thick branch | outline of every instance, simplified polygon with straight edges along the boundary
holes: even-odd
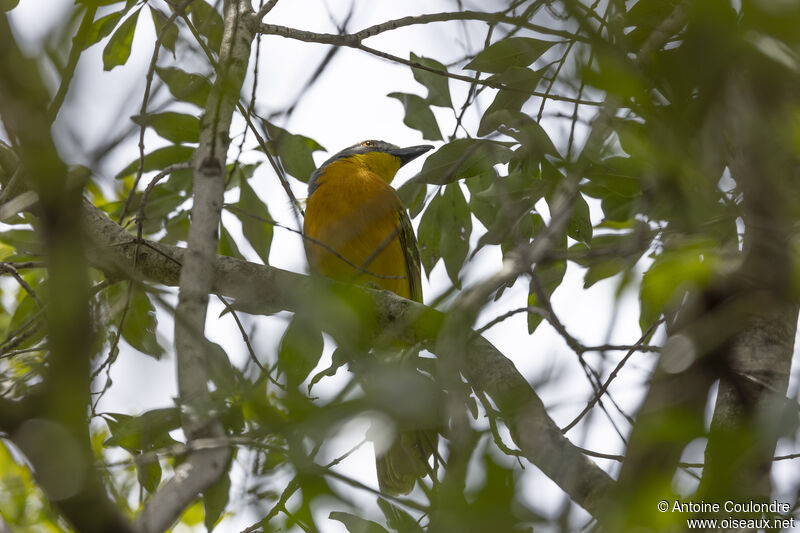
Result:
[[[462,368],[473,386],[489,395],[501,410],[505,421],[524,456],[554,480],[577,503],[593,514],[598,514],[601,501],[613,483],[610,477],[564,437],[547,413],[542,402],[530,385],[509,360],[481,336],[473,336],[467,342]],[[235,308],[254,314],[272,314],[281,310],[297,311],[320,299],[320,282],[307,276],[228,257],[216,257],[211,290],[235,300]],[[155,243],[137,247],[132,236],[87,201],[84,205],[84,222],[97,238],[90,259],[101,269],[110,275],[131,275],[130,266],[136,264],[136,274],[158,283],[174,286],[177,282],[186,252],[183,248]],[[404,342],[432,344],[436,340],[445,317],[443,313],[418,303],[405,300],[389,292],[325,282],[321,287],[337,285],[337,292],[352,291],[354,300],[362,300],[366,294],[374,303],[374,314],[379,326],[385,329],[408,323],[398,334]],[[338,307],[318,306],[315,310],[325,315],[320,318],[335,324],[342,315]]]
[[[202,437],[217,437],[223,435],[224,430],[218,421],[209,418],[212,403],[207,386],[209,379],[206,361],[208,344],[204,335],[208,298],[212,290],[221,211],[226,180],[226,161],[230,140],[228,133],[246,72],[254,35],[244,21],[251,8],[246,0],[233,0],[225,3],[224,26],[217,77],[207,101],[201,129],[199,146],[194,157],[193,208],[185,260],[179,277],[179,298],[176,310],[175,337],[179,399],[182,407],[183,429],[189,440]],[[139,530],[150,533],[165,530],[195,498],[214,483],[226,470],[230,453],[227,448],[194,451],[176,470],[175,474],[148,503],[136,523]]]

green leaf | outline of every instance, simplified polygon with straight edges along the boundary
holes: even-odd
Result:
[[[237,371],[230,361],[225,350],[218,344],[210,341],[206,341],[206,352],[205,356],[209,374],[211,379],[217,387],[217,391],[224,395],[233,393],[236,386],[238,377]]]
[[[147,295],[142,289],[131,287],[132,295],[122,328],[122,336],[132,347],[145,354],[160,358],[164,351],[157,341],[156,334],[156,321],[155,310]],[[121,297],[126,297],[123,293]]]
[[[435,117],[426,101],[418,95],[406,93],[393,92],[386,96],[399,100],[403,105],[405,110],[404,124],[423,133],[423,139],[432,140],[442,140],[442,136]]]
[[[590,287],[599,281],[609,278],[618,274],[627,268],[631,266],[630,261],[620,258],[612,258],[595,263],[589,266],[584,276],[584,287],[585,289]]]
[[[507,129],[503,132],[517,139],[521,146],[521,150],[516,150],[514,158],[518,160],[524,158],[523,167],[528,168],[536,167],[531,163],[538,163],[543,160],[545,155],[550,155],[557,158],[561,157],[550,138],[541,125],[523,112],[501,109],[491,114],[489,124],[506,125]],[[484,115],[485,120],[488,115]]]
[[[378,523],[347,513],[334,511],[329,514],[329,518],[341,522],[345,526],[349,533],[390,533]]]
[[[634,27],[634,29],[625,35],[629,50],[633,51],[639,49],[643,45],[645,41],[662,22],[662,21],[672,13],[679,0],[638,0],[631,8],[625,16],[625,27]]]
[[[382,498],[378,498],[377,502],[387,520],[387,525],[394,530],[400,533],[423,533],[423,529],[411,515],[399,507]]]
[[[170,446],[177,442],[169,436],[169,432],[180,427],[181,423],[179,408],[172,407],[151,410],[140,415],[134,416],[117,413],[104,413],[103,417],[108,425],[111,435],[103,442],[103,446],[108,447],[118,446],[134,454]]]
[[[452,108],[452,103],[449,88],[449,81],[447,77],[442,75],[436,74],[424,69],[411,67],[414,79],[428,89],[428,95],[424,100],[430,105]],[[409,55],[411,61],[442,72],[446,73],[447,69],[443,64],[433,59],[417,56],[413,52]]]
[[[545,295],[549,299],[562,281],[567,269],[566,259],[539,262],[535,265],[532,278],[529,287],[528,306],[539,307],[544,303],[538,299],[535,282],[538,282]],[[530,311],[527,315],[528,333],[532,334],[542,321],[542,315]],[[545,228],[545,224],[540,215],[534,213],[531,217],[533,224],[533,230],[534,238]],[[554,245],[554,250],[566,250],[566,235],[562,235],[560,243]]]
[[[479,136],[485,136],[497,129],[502,125],[514,126],[514,120],[519,116],[522,105],[531,97],[528,94],[503,90],[499,90],[493,101],[483,114],[477,132]]]
[[[530,94],[537,90],[539,84],[544,73],[544,70],[536,70],[526,67],[511,67],[498,74],[493,74],[486,79],[487,82],[495,84],[502,84],[508,88],[501,91],[508,91],[512,89]]]
[[[200,34],[206,38],[209,46],[214,52],[219,53],[224,27],[223,19],[219,12],[206,2],[206,0],[194,0],[189,6],[189,11],[191,15],[191,19],[197,30]]]
[[[163,169],[170,165],[189,161],[194,153],[195,149],[191,147],[179,145],[172,145],[157,149],[145,155],[143,171],[148,172]],[[139,160],[137,158],[116,175],[114,179],[123,179],[131,175],[135,174],[139,166]]]
[[[168,216],[180,205],[187,200],[182,191],[174,191],[162,185],[158,185],[152,190],[145,207],[145,219],[143,227],[143,233],[151,235],[163,229]]]
[[[685,291],[705,287],[719,264],[717,244],[713,241],[689,241],[681,246],[665,251],[656,257],[653,263],[643,276],[640,291],[640,325],[642,332],[646,331],[664,311],[667,306],[679,299]]]
[[[19,0],[0,0],[0,11],[5,12],[6,12],[11,10],[17,6],[19,2]]]
[[[489,244],[502,244],[512,247],[522,239],[530,239],[532,235],[532,226],[529,213],[534,210],[536,202],[550,191],[551,186],[548,182],[529,172],[513,171],[506,176],[495,180],[487,190],[471,193],[470,208],[473,213],[488,230],[479,240],[478,246]]]
[[[428,277],[430,277],[432,270],[441,257],[440,245],[442,238],[442,228],[440,222],[439,210],[443,204],[441,195],[437,193],[432,198],[422,215],[418,230],[418,244],[420,253],[421,263]]]
[[[167,234],[159,241],[165,244],[175,245],[181,241],[186,242],[188,238],[189,224],[189,217],[187,211],[182,211],[166,221],[165,227]]]
[[[134,122],[139,125],[151,128],[162,137],[176,144],[187,143],[197,143],[199,138],[200,119],[193,115],[174,112],[162,112],[162,113],[142,115],[135,115],[131,117]]]
[[[162,46],[175,53],[175,46],[178,36],[178,28],[174,21],[169,23],[169,17],[159,10],[151,5],[150,10],[156,33],[160,37]]]
[[[316,168],[312,155],[314,151],[325,150],[321,145],[311,138],[291,133],[264,120],[264,126],[269,136],[267,147],[272,155],[276,155],[280,158],[286,172],[306,184]]]
[[[513,37],[501,40],[491,45],[482,51],[464,67],[465,69],[496,73],[502,72],[512,67],[526,67],[532,63],[551,47],[554,43],[526,37]]]
[[[40,312],[40,307],[32,297],[30,297],[26,291],[22,290],[17,293],[17,304],[9,321],[3,321],[8,324],[6,331],[6,335],[18,330],[27,324],[30,324],[30,328],[25,330],[30,336],[24,337],[24,340],[15,347],[21,349],[33,347],[43,338],[46,330],[42,327],[42,315],[39,314],[39,322],[32,322],[36,314]],[[40,295],[46,289],[46,285],[38,277],[33,277],[25,274],[24,278],[35,291]]]
[[[88,30],[84,44],[84,48],[88,48],[101,40],[112,32],[121,18],[125,14],[126,10],[120,10],[120,11],[108,14],[94,21]]]
[[[593,232],[590,217],[590,213],[588,204],[581,194],[577,194],[574,201],[573,210],[568,224],[567,231],[568,236],[577,241],[587,243],[591,242]]]
[[[162,477],[162,469],[157,459],[144,463],[137,463],[136,466],[138,480],[141,485],[148,493],[153,494],[157,489]]]
[[[494,165],[507,163],[514,153],[503,143],[478,139],[457,139],[444,145],[426,159],[419,175],[413,179],[417,182],[441,185],[458,180],[486,174],[495,175]]]
[[[413,219],[422,211],[427,190],[426,184],[408,180],[396,190],[402,203],[409,212],[410,217]]]
[[[208,532],[211,532],[221,519],[224,511],[228,504],[231,485],[230,474],[227,470],[220,479],[215,482],[212,486],[203,492],[204,518],[204,524]]]
[[[446,186],[442,194],[435,194],[425,210],[420,221],[418,234],[421,262],[428,276],[438,261],[443,258],[449,276],[454,286],[460,287],[459,273],[469,252],[469,241],[472,229],[471,216],[470,210],[459,184],[451,183]]]
[[[440,250],[449,277],[455,287],[460,288],[459,273],[469,252],[469,243],[472,227],[469,207],[458,183],[451,183],[446,186],[442,199],[442,204],[439,209],[439,221],[441,228],[441,237]]]
[[[38,255],[42,253],[42,247],[35,231],[24,229],[10,229],[5,231],[0,231],[0,242],[9,246],[15,249],[17,253],[28,253],[34,255]]]
[[[161,79],[166,83],[170,91],[175,98],[182,101],[191,103],[204,109],[211,86],[210,82],[204,77],[198,74],[188,73],[178,68],[170,67],[168,68],[156,67],[156,71]]]
[[[639,99],[646,99],[648,83],[643,72],[639,70],[638,66],[625,54],[619,53],[618,49],[613,51],[598,48],[595,57],[594,68],[585,68],[583,74],[583,78],[587,84],[620,97],[626,100],[630,98]]]
[[[236,210],[234,213],[242,223],[242,229],[245,237],[264,263],[269,265],[269,254],[273,236],[273,226],[268,223]],[[240,197],[238,205],[244,212],[263,218],[271,219],[267,206],[256,194],[249,184],[247,180],[243,179],[240,185]]]
[[[581,185],[581,191],[589,196],[601,199],[610,194],[631,198],[641,195],[642,185],[640,177],[646,172],[632,157],[612,157],[606,159],[600,164],[592,165],[586,175],[588,182]]]
[[[103,58],[104,70],[108,71],[117,66],[124,65],[130,56],[136,25],[141,8],[138,8],[118,27],[104,49],[103,54]]]
[[[295,314],[285,332],[280,344],[278,356],[278,369],[286,374],[288,383],[292,387],[299,385],[309,374],[317,364],[321,355],[324,343],[322,335],[307,318]]]
[[[221,222],[220,227],[221,230],[218,248],[218,254],[221,255],[240,259],[244,259],[235,241],[229,231],[225,227]]]

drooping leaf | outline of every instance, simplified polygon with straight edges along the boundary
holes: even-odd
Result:
[[[425,69],[412,67],[412,72],[415,80],[424,86],[428,89],[428,94],[425,100],[429,105],[452,108],[452,103],[450,95],[448,78]],[[447,68],[441,63],[433,59],[418,56],[412,52],[410,55],[410,61],[441,72],[447,72]]]
[[[218,480],[210,487],[203,492],[204,520],[204,524],[208,532],[211,532],[221,519],[224,511],[228,504],[231,485],[230,474],[227,470],[219,480]]]
[[[566,260],[559,259],[540,262],[535,265],[530,284],[527,305],[533,307],[541,307],[543,303],[538,296],[539,289],[549,299],[563,280],[566,270]],[[540,313],[530,311],[527,315],[528,334],[532,334],[544,318]],[[531,214],[534,238],[545,228],[545,223],[539,214]],[[556,245],[554,249],[566,249],[566,235],[563,235],[560,242]]]
[[[449,276],[454,286],[460,288],[459,272],[469,252],[469,243],[472,227],[470,211],[465,198],[458,183],[450,183],[445,188],[438,214],[441,227],[441,237],[440,250]]]
[[[158,342],[156,335],[156,322],[155,309],[146,293],[139,288],[131,287],[132,292],[127,312],[122,328],[122,336],[132,347],[145,354],[160,358],[164,351]]]
[[[209,46],[214,52],[219,53],[221,44],[224,26],[222,17],[217,10],[212,7],[206,0],[195,0],[189,4],[189,10],[191,19],[197,30],[201,35],[205,37]]]
[[[588,288],[600,281],[609,278],[618,274],[630,266],[628,261],[620,258],[611,258],[592,265],[588,268],[584,276],[584,288]]]
[[[319,330],[314,327],[307,318],[295,315],[287,328],[281,341],[278,356],[278,367],[281,372],[285,373],[290,386],[295,386],[301,383],[318,363],[323,347],[323,338]]]
[[[117,66],[124,65],[130,56],[136,25],[141,8],[138,8],[116,29],[103,51],[103,58],[104,70],[108,71]]]
[[[526,37],[511,37],[499,41],[491,45],[482,51],[464,67],[465,69],[496,73],[502,72],[512,67],[525,67],[531,64],[550,48],[554,43]]]
[[[240,259],[244,259],[233,237],[224,225],[225,224],[220,224],[220,236],[218,250],[218,254],[221,255]]]
[[[405,109],[404,124],[423,133],[423,139],[434,140],[442,140],[442,136],[435,117],[426,101],[418,95],[406,93],[393,92],[386,96],[399,100],[403,105]]]
[[[236,215],[242,223],[242,229],[245,237],[264,263],[269,264],[269,254],[273,236],[273,225],[248,215],[247,213],[263,218],[270,219],[270,215],[266,204],[259,198],[246,180],[242,180],[240,186],[240,197],[238,205],[244,212],[236,211]]]
[[[136,466],[138,480],[141,485],[148,493],[153,494],[157,489],[162,477],[162,469],[157,459],[143,463],[137,463]]]
[[[271,154],[279,157],[287,173],[306,184],[316,167],[312,155],[314,151],[325,150],[321,145],[311,138],[291,133],[282,128],[265,121],[264,126],[269,136],[267,146]]]
[[[166,68],[156,67],[156,71],[161,79],[166,83],[171,93],[179,100],[191,103],[203,108],[205,106],[211,86],[210,82],[204,77],[198,74],[190,73],[184,71],[178,68],[172,67]]]
[[[442,238],[442,230],[439,212],[443,203],[441,195],[437,193],[433,196],[423,213],[419,225],[417,237],[420,252],[421,264],[429,278],[432,270],[441,257],[440,245]]]
[[[593,232],[592,227],[589,208],[588,204],[581,194],[577,194],[574,200],[572,213],[568,223],[567,232],[568,236],[579,242],[589,243],[591,241]]]
[[[169,17],[159,10],[151,5],[150,10],[155,29],[157,34],[160,37],[162,46],[175,53],[175,46],[178,36],[178,28],[174,21],[169,23]]]
[[[187,143],[196,143],[199,139],[200,120],[197,116],[182,113],[172,112],[163,112],[159,113],[142,115],[135,115],[130,118],[138,125],[150,127],[162,137],[176,144]]]
[[[499,142],[476,139],[457,139],[444,145],[426,159],[420,174],[413,180],[418,182],[441,185],[458,180],[485,174],[495,175],[494,165],[506,163],[511,159],[512,151],[504,144]]]
[[[402,203],[409,212],[411,218],[415,218],[421,211],[424,206],[424,201],[427,190],[426,184],[413,181],[407,181],[396,190],[400,198]]]

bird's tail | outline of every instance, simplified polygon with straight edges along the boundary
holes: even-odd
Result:
[[[376,457],[377,476],[381,492],[392,495],[408,494],[414,487],[416,480],[423,477],[429,473],[431,468],[428,462],[435,451],[437,436],[436,431],[411,431],[400,433],[397,439],[385,454]]]

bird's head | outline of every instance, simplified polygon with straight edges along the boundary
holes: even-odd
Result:
[[[358,166],[366,168],[388,183],[392,181],[399,168],[431,149],[433,145],[420,145],[402,148],[386,142],[377,140],[366,140],[344,149],[327,160],[314,172],[309,182],[309,196],[318,184],[318,180],[329,166],[341,161],[347,161]]]

